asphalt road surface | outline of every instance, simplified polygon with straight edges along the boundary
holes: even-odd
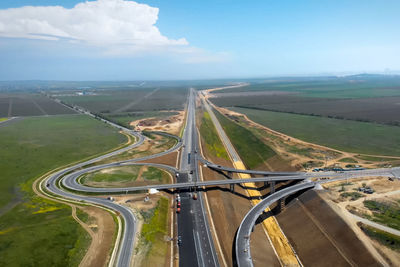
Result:
[[[219,266],[218,259],[216,255],[215,250],[203,204],[203,197],[201,192],[197,192],[198,199],[194,200],[191,193],[180,193],[181,203],[181,212],[177,215],[178,221],[178,235],[181,236],[182,242],[179,248],[179,265],[183,267],[189,266],[193,267],[214,266]],[[190,89],[187,108],[187,117],[185,130],[183,136],[183,148],[181,154],[180,169],[181,173],[177,179],[178,183],[195,182],[199,181],[198,174],[197,153],[198,145],[197,132],[195,124],[195,94],[194,90]]]

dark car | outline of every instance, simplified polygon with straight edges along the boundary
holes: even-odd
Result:
[[[178,246],[180,246],[182,244],[182,240],[181,236],[178,236],[177,241]]]

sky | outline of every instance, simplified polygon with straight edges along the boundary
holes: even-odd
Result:
[[[264,0],[243,1],[205,0],[201,1],[159,0],[140,1],[116,0],[80,1],[76,0],[1,0],[0,5],[0,80],[165,80],[188,79],[250,78],[295,75],[312,75],[368,73],[400,73],[400,1],[396,0],[338,0],[312,1],[284,0],[280,1]]]

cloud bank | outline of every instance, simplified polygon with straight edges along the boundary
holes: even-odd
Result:
[[[147,49],[157,47],[162,47],[187,46],[188,42],[183,38],[176,40],[170,39],[160,33],[159,29],[155,25],[158,19],[158,15],[159,9],[147,5],[125,0],[99,0],[87,2],[79,3],[70,10],[60,6],[26,6],[19,8],[15,8],[0,10],[0,37],[39,39],[54,41],[63,40],[68,40],[72,42],[80,42],[92,45],[109,47],[112,46],[123,46],[129,47],[134,50],[139,49]]]

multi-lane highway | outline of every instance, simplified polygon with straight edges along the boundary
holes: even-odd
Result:
[[[219,266],[219,265],[209,227],[203,200],[203,196],[201,192],[197,192],[198,200],[194,200],[191,193],[186,192],[180,194],[181,202],[181,212],[177,215],[178,227],[178,233],[182,241],[179,248],[179,258],[180,266],[197,266],[201,267],[206,266]],[[198,182],[198,164],[197,160],[198,142],[197,133],[195,123],[195,91],[190,88],[187,107],[187,111],[186,126],[183,135],[183,148],[181,152],[180,169],[181,173],[178,178],[178,183],[190,183],[194,184]]]

